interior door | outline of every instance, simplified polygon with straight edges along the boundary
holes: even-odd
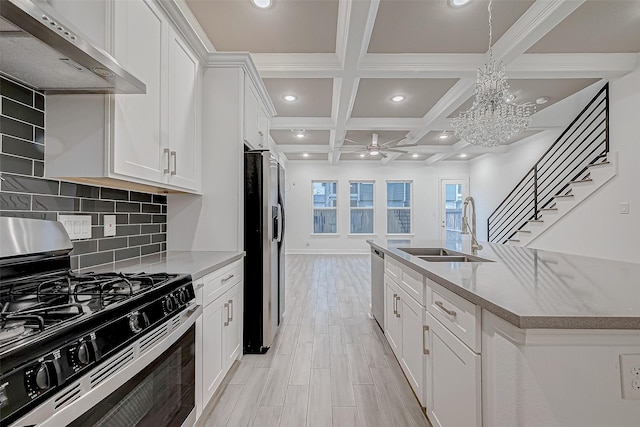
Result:
[[[441,179],[440,194],[440,211],[441,233],[441,240],[445,246],[461,250],[462,248],[462,229],[463,201],[468,195],[468,180],[464,179]]]

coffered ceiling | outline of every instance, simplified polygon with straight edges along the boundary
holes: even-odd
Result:
[[[576,112],[563,106],[563,100],[606,79],[618,77],[638,68],[640,53],[640,0],[494,0],[493,9],[494,56],[503,61],[517,102],[533,102],[546,96],[547,102],[537,105],[537,113],[547,109],[554,114],[534,116],[534,127],[500,147],[489,149],[471,146],[453,136],[450,118],[471,105],[477,68],[486,60],[488,37],[486,0],[473,0],[463,7],[452,7],[448,0],[274,0],[268,9],[259,9],[249,0],[167,0],[177,5],[208,51],[250,51],[277,112],[271,123],[270,136],[278,150],[290,161],[361,162],[422,162],[425,166],[442,161],[466,161],[491,151],[507,151],[513,143],[547,130],[558,131],[572,120]],[[357,146],[344,141],[345,137],[368,145],[374,133],[378,134],[380,143],[407,136],[400,144],[418,144],[405,150],[409,153],[388,153],[387,157],[365,155],[361,157]],[[405,96],[401,102],[391,101],[395,95]],[[284,95],[295,95],[295,101],[285,101]]]

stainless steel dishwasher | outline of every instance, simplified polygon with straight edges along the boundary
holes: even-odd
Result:
[[[384,253],[377,249],[371,248],[371,306],[372,314],[384,332]]]

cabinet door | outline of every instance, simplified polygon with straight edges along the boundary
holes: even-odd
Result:
[[[115,21],[114,34],[114,54],[117,60],[130,72],[146,84],[146,94],[120,94],[113,97],[115,104],[115,120],[112,145],[112,168],[114,173],[157,182],[165,181],[164,170],[169,159],[167,154],[163,153],[164,139],[161,130],[163,119],[164,94],[162,81],[166,64],[166,24],[160,12],[150,0],[133,1],[125,0],[114,2]]]
[[[259,137],[258,120],[259,103],[252,84],[247,76],[245,76],[245,84],[244,103],[243,114],[244,112],[243,122],[244,140],[251,148],[255,149],[259,148],[261,141]]]
[[[427,359],[427,376],[428,388],[427,393],[428,399],[427,406],[428,416],[434,427],[466,427],[481,426],[482,419],[481,412],[481,361],[480,356],[471,350],[432,316],[427,314],[428,321],[430,328],[430,353]]]
[[[168,102],[168,130],[169,140],[168,144],[171,154],[171,169],[170,184],[197,190],[199,186],[200,159],[198,145],[197,119],[198,115],[198,100],[197,89],[199,69],[198,61],[177,33],[171,28],[169,42],[168,91],[169,95]]]
[[[260,148],[268,148],[269,123],[268,116],[266,112],[258,105],[257,117],[257,121],[258,137],[257,137]]]
[[[55,9],[62,17],[79,30],[96,46],[108,51],[107,41],[108,37],[107,28],[107,0],[94,0],[90,1],[82,0],[48,0],[45,2]]]
[[[226,327],[224,325],[227,320],[228,311],[227,302],[224,298],[220,298],[204,308],[202,316],[202,393],[203,408],[205,407],[221,382],[226,371],[224,365],[226,360],[224,347]]]
[[[401,326],[402,356],[400,360],[402,368],[414,392],[419,399],[422,406],[425,406],[424,397],[424,371],[425,357],[424,353],[425,343],[425,337],[423,325],[425,324],[425,308],[419,304],[404,291],[400,290],[401,298]]]
[[[228,305],[229,312],[228,323],[225,334],[225,366],[230,367],[233,363],[242,353],[242,349],[243,337],[242,333],[243,327],[243,281],[232,287],[229,291],[225,293],[224,299]]]
[[[385,290],[385,294],[384,298],[385,304],[385,313],[384,318],[385,334],[392,349],[395,353],[396,357],[400,359],[402,355],[401,351],[402,347],[401,322],[401,317],[398,317],[401,306],[398,301],[398,289],[396,284],[385,274],[384,278]]]

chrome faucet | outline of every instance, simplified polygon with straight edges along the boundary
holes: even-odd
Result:
[[[476,255],[478,250],[483,249],[482,245],[479,244],[477,240],[476,213],[475,202],[472,196],[468,196],[464,201],[462,224],[462,229],[461,234],[467,234],[471,233],[471,249],[473,254]],[[469,225],[467,214],[467,207],[470,203],[471,207],[471,228]]]

